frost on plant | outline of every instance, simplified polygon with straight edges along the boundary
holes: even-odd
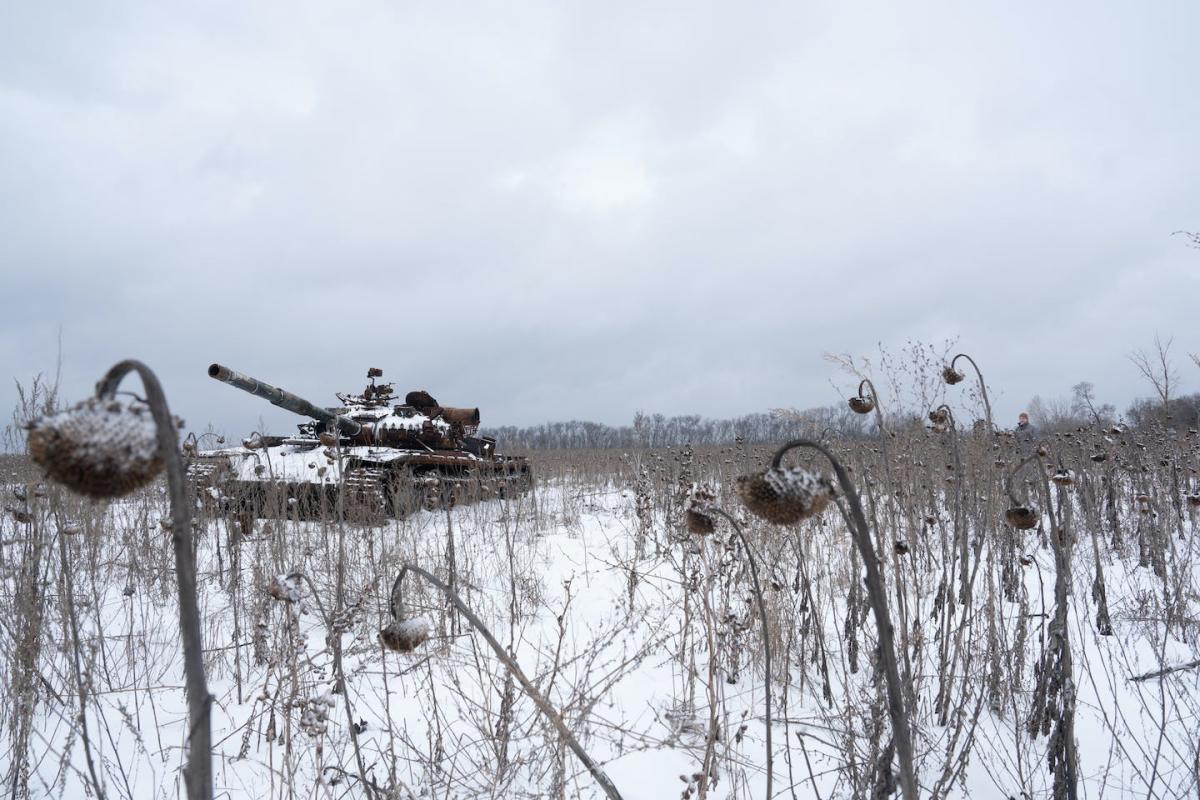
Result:
[[[399,652],[410,652],[428,639],[432,628],[431,624],[427,618],[421,616],[393,622],[380,631],[379,638],[381,643],[388,649]]]
[[[164,464],[159,453],[154,420],[147,406],[137,401],[129,404],[92,397],[63,412],[36,420],[29,424],[28,443],[31,456],[46,472],[50,478],[81,494],[96,498],[112,498],[124,496],[150,482],[162,471]]]
[[[792,524],[820,513],[826,506],[833,495],[832,485],[820,475],[800,468],[771,468],[762,473],[738,477],[736,487],[739,498],[749,511],[773,523],[781,525]]]

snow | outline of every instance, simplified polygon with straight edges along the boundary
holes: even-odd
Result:
[[[68,410],[38,420],[35,424],[38,428],[56,433],[74,446],[77,458],[89,458],[104,461],[147,463],[153,460],[157,453],[157,429],[148,407],[140,403],[124,404],[119,401],[90,398]]]
[[[620,486],[577,479],[541,483],[534,494],[506,503],[495,501],[408,517],[378,529],[284,520],[262,521],[241,546],[235,583],[225,520],[208,520],[197,537],[218,797],[268,798],[297,796],[342,797],[361,793],[341,772],[357,772],[346,702],[366,769],[383,785],[392,777],[397,798],[546,797],[559,779],[568,798],[599,798],[602,793],[568,750],[557,760],[557,739],[531,701],[518,691],[511,699],[510,740],[502,771],[497,732],[505,702],[505,671],[481,638],[413,573],[405,581],[404,604],[433,635],[412,653],[388,653],[376,642],[379,629],[391,622],[388,594],[401,562],[413,562],[445,579],[453,536],[457,589],[563,717],[628,800],[678,798],[701,768],[712,711],[722,732],[713,798],[761,798],[765,788],[763,694],[752,606],[739,552],[722,529],[703,540],[676,537],[660,514],[639,557],[634,494]],[[88,726],[111,797],[182,797],[179,771],[186,718],[168,541],[142,529],[165,511],[157,498],[113,504],[104,522],[69,540],[79,550],[99,542],[105,565],[83,620],[85,630],[104,632],[85,647],[94,683]],[[1101,546],[1115,636],[1095,634],[1090,592],[1095,566],[1083,531],[1075,551],[1069,630],[1075,656],[1082,797],[1146,797],[1150,771],[1158,771],[1154,797],[1187,796],[1195,750],[1200,670],[1135,684],[1128,677],[1196,658],[1195,635],[1139,621],[1161,614],[1161,583],[1147,570]],[[857,674],[846,670],[848,536],[830,511],[791,534],[745,521],[766,557],[764,576],[783,585],[768,592],[769,618],[807,602],[788,587],[795,564],[770,559],[800,546],[813,591],[811,624],[828,632],[829,702],[813,660],[778,666],[790,679],[786,709],[776,680],[775,784],[782,797],[847,797],[844,744],[874,692],[867,663],[873,640],[864,634]],[[1008,709],[982,710],[962,779],[945,788],[948,797],[1050,797],[1044,741],[1024,734],[1023,688]],[[69,692],[65,706],[43,696],[35,709],[36,757],[29,765],[35,795],[83,796],[86,767]],[[1023,604],[997,599],[1008,652],[1018,619],[1033,619],[1028,649],[1039,651],[1040,617],[1053,606],[1054,557],[1031,531],[1020,542],[1032,565],[1019,576],[1029,599]],[[341,640],[348,693],[337,693],[329,631],[319,608],[334,610],[334,561],[340,535],[345,537],[347,605],[362,602]],[[919,768],[927,797],[946,749],[963,746],[935,723],[928,679],[918,697]],[[720,631],[720,657],[711,660],[698,605],[702,597],[734,621]],[[60,688],[71,673],[65,649],[46,652],[41,669]],[[276,474],[324,457],[316,449],[269,454]],[[966,681],[952,713],[965,713],[982,694]],[[933,586],[925,586],[917,625],[927,632]],[[936,647],[929,640],[916,672],[936,671]],[[973,630],[967,647],[981,647],[985,631]],[[1195,598],[1180,612],[1183,619],[1196,618]],[[679,575],[696,580],[699,589],[685,591]],[[1180,550],[1197,547],[1193,527]],[[0,751],[0,773],[7,771],[8,747]],[[13,539],[12,521],[4,521],[3,540]]]
[[[376,425],[379,430],[396,430],[419,431],[423,429],[427,423],[431,424],[434,428],[443,433],[449,430],[450,425],[440,418],[434,419],[421,415],[406,416],[398,414],[394,414],[381,418]]]
[[[198,455],[204,458],[224,458],[233,468],[232,477],[239,481],[270,483],[278,481],[286,483],[306,483],[334,485],[339,481],[343,463],[354,464],[364,462],[375,464],[401,462],[430,452],[425,450],[367,446],[355,446],[336,448],[327,448],[314,441],[312,445],[296,445],[288,444],[265,448],[229,448],[205,451]],[[457,451],[453,454],[459,458],[477,459],[472,454]]]

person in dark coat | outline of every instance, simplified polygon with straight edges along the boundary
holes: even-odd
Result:
[[[1022,455],[1028,455],[1032,450],[1035,439],[1035,429],[1031,424],[1027,412],[1021,412],[1018,419],[1018,424],[1014,432],[1018,447]]]

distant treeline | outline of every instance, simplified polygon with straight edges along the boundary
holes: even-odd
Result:
[[[585,421],[554,422],[525,427],[507,426],[482,429],[483,435],[494,436],[504,450],[589,449],[718,445],[733,444],[739,441],[749,444],[775,443],[794,438],[827,435],[856,438],[867,435],[873,428],[873,421],[855,414],[844,406],[829,406],[802,411],[779,410],[768,413],[754,413],[732,419],[711,419],[695,415],[665,416],[661,414],[636,414],[632,425],[615,426]]]
[[[592,449],[725,445],[740,442],[747,444],[773,444],[796,438],[862,438],[875,435],[875,415],[859,416],[840,404],[800,411],[779,409],[768,413],[754,413],[731,419],[714,419],[693,415],[636,414],[632,425],[615,426],[580,420],[546,423],[527,427],[505,426],[482,429],[481,434],[496,438],[503,450]],[[1075,400],[1045,400],[1036,396],[1028,407],[1035,426],[1046,433],[1095,426],[1106,427],[1120,421],[1133,426],[1160,425],[1176,429],[1200,428],[1200,393],[1170,399],[1165,407],[1154,399],[1135,399],[1122,419],[1110,405],[1094,405],[1088,393],[1078,392]],[[887,425],[890,430],[925,426],[924,415],[910,411],[888,417]]]
[[[1072,397],[1046,398],[1035,396],[1026,407],[1035,426],[1047,432],[1068,431],[1091,426],[1107,427],[1118,422],[1135,427],[1164,427],[1180,431],[1200,428],[1200,394],[1196,393],[1164,397],[1135,399],[1121,416],[1113,404],[1100,402],[1095,397],[1093,385],[1089,382],[1081,382],[1072,387]]]

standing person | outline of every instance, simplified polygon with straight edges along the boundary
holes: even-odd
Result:
[[[1014,432],[1018,446],[1018,450],[1024,455],[1028,455],[1031,451],[1034,443],[1035,433],[1035,429],[1031,424],[1027,412],[1020,412],[1018,419],[1018,424]]]

